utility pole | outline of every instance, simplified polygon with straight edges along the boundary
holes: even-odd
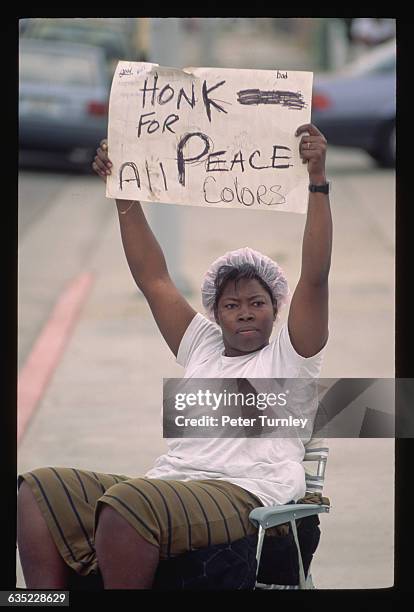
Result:
[[[171,278],[179,290],[185,294],[191,293],[191,287],[187,279],[183,276],[181,264],[181,244],[184,240],[181,229],[181,221],[184,211],[178,206],[158,204],[151,204],[150,210],[151,226],[164,252]],[[153,62],[163,66],[183,68],[183,60],[182,43],[183,39],[181,18],[148,18],[148,56],[146,61]]]

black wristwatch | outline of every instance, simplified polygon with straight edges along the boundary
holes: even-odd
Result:
[[[327,182],[326,183],[321,185],[317,185],[309,184],[309,191],[313,193],[318,192],[318,193],[329,194],[329,188],[330,184],[331,183]]]

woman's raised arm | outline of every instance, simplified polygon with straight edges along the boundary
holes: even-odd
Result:
[[[289,333],[293,347],[301,355],[305,357],[313,356],[323,348],[328,338],[328,279],[331,261],[332,241],[332,222],[329,197],[328,193],[317,192],[309,192],[308,210],[303,239],[301,274],[290,305],[288,323]],[[306,124],[298,128],[296,135],[307,132],[307,136],[302,136],[299,146],[301,156],[308,169],[310,184],[323,189],[326,184],[325,161],[327,144],[326,140],[319,130],[312,124]]]
[[[176,355],[183,335],[196,312],[178,290],[170,278],[164,254],[147,221],[140,203],[134,201],[116,200],[122,241],[128,264],[135,282],[146,298],[159,328],[170,349]],[[111,163],[109,159],[107,141],[103,140],[100,144],[92,166],[95,172],[106,181],[106,177],[111,173]]]

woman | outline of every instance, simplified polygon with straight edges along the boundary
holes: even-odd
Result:
[[[54,467],[39,468],[18,476],[18,546],[27,588],[65,589],[70,569],[84,576],[100,571],[106,589],[128,589],[151,588],[159,561],[188,551],[237,540],[256,531],[247,516],[254,507],[297,501],[305,492],[303,466],[304,447],[300,440],[282,439],[170,439],[168,452],[158,458],[153,468],[141,478]],[[202,296],[210,320],[195,311],[179,292],[170,279],[163,253],[148,225],[139,202],[116,201],[124,250],[132,275],[148,302],[160,331],[188,378],[266,378],[319,376],[323,351],[328,337],[328,277],[331,257],[332,225],[325,171],[326,140],[315,126],[308,124],[298,127],[300,155],[307,165],[311,186],[303,241],[301,274],[290,304],[288,320],[271,343],[270,336],[279,311],[288,296],[287,282],[280,267],[266,256],[246,247],[224,255],[212,264],[203,281]],[[106,141],[102,141],[93,164],[94,171],[106,180],[111,168]]]

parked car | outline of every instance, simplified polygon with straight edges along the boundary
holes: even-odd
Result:
[[[92,161],[97,144],[107,133],[109,91],[110,85],[105,68],[105,58],[102,50],[97,47],[34,39],[22,38],[20,42],[19,55],[19,146],[20,150],[52,152],[62,156],[71,163],[88,166]]]
[[[100,18],[36,18],[29,19],[23,35],[31,38],[92,45],[100,47],[104,51],[109,78],[112,79],[118,60],[140,60],[136,56],[136,51],[132,43],[131,34],[122,20]]]
[[[396,143],[395,127],[396,105],[396,43],[394,39],[373,49],[335,74],[316,76],[314,80],[312,107],[312,121],[324,134],[331,145],[360,148],[366,151],[380,166],[395,167]]]

